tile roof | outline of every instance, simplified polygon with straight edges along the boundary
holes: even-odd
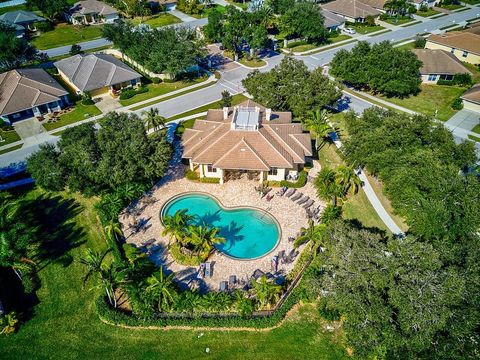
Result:
[[[59,83],[53,78],[43,69],[22,69],[20,70],[13,70],[0,74],[0,115],[6,115],[11,114],[37,106],[59,100],[61,96],[68,95],[67,91],[61,87]]]
[[[79,54],[53,63],[76,87],[82,91],[89,91],[102,88],[102,87],[109,86],[136,79],[142,76],[121,61],[110,55],[104,54]]]
[[[361,3],[372,7],[376,9],[383,9],[385,4],[386,4],[387,0],[361,0]]]
[[[103,16],[110,15],[118,13],[116,9],[110,6],[103,2],[96,0],[87,0],[83,1],[80,1],[76,3],[69,9],[69,13],[73,16],[82,16],[88,14],[98,14]]]
[[[0,15],[0,21],[3,21],[12,24],[20,25],[24,23],[29,23],[45,21],[45,19],[44,18],[39,16],[32,12],[28,11],[20,10],[16,10],[18,11],[14,11],[3,13],[5,14]]]
[[[460,98],[477,104],[480,104],[480,83],[479,83],[475,85],[470,89],[464,93]]]
[[[292,168],[296,164],[305,163],[305,156],[312,156],[312,149],[310,135],[303,132],[302,125],[291,121],[291,112],[272,112],[270,121],[266,121],[266,108],[250,100],[248,100],[236,107],[229,109],[227,119],[223,118],[223,110],[208,110],[206,120],[196,120],[192,129],[186,129],[182,137],[182,143],[184,150],[183,157],[192,159],[195,163],[211,164],[216,168],[230,169],[267,170],[273,167],[284,168]],[[249,107],[258,108],[260,112],[260,126],[258,130],[252,130],[234,129],[232,122],[236,112],[243,107]]]
[[[468,28],[464,29],[464,32],[467,32],[472,33],[478,35],[480,35],[480,23],[477,22],[477,23],[470,24]]]
[[[420,70],[421,75],[436,74],[446,74],[444,75],[464,73],[472,74],[461,62],[456,56],[449,52],[443,50],[437,49],[413,49],[413,51],[417,57],[423,64]]]
[[[359,1],[355,0],[337,0],[321,5],[322,9],[324,9],[340,15],[352,18],[365,18],[370,15],[375,16],[380,15],[381,12],[371,6]]]
[[[433,34],[428,37],[427,41],[454,48],[461,50],[463,50],[480,55],[480,35],[468,32],[449,32],[441,35],[437,35]]]
[[[342,17],[327,10],[323,9],[322,8],[321,12],[324,18],[324,25],[327,29],[328,28],[336,26],[340,26],[341,24],[345,23],[345,19]]]

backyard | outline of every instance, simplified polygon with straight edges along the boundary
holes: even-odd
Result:
[[[102,25],[88,26],[79,26],[63,23],[61,23],[56,25],[54,29],[41,34],[31,40],[32,44],[39,49],[43,50],[68,45],[74,44],[94,39],[101,38],[102,34]]]
[[[45,199],[41,203],[47,207],[59,202],[70,202],[72,211],[66,218],[77,238],[69,240],[76,245],[60,257],[45,264],[39,272],[42,286],[37,293],[39,302],[31,318],[21,326],[17,334],[0,337],[0,347],[2,351],[2,359],[45,359],[54,357],[58,359],[72,358],[109,359],[159,359],[159,354],[166,359],[199,359],[204,358],[227,359],[237,359],[240,352],[249,355],[244,358],[263,360],[284,357],[294,359],[315,359],[347,359],[342,332],[336,328],[332,331],[323,330],[328,323],[320,317],[314,304],[303,304],[291,311],[282,325],[274,330],[261,332],[233,331],[179,330],[127,329],[106,324],[97,317],[94,302],[100,290],[82,286],[82,279],[85,269],[79,261],[88,247],[98,251],[105,250],[107,245],[95,212],[93,208],[96,198],[86,198],[74,193],[47,193],[34,189],[26,195],[31,198]],[[58,234],[62,241],[65,234]]]

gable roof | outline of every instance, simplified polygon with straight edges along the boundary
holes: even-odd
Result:
[[[475,85],[470,89],[464,93],[461,97],[461,99],[465,100],[478,104],[480,104],[480,83],[479,83]]]
[[[461,62],[456,56],[449,52],[438,49],[433,50],[431,49],[413,49],[412,51],[423,64],[420,70],[421,75],[426,75],[431,74],[450,75],[464,73],[472,74]]]
[[[19,25],[29,23],[45,21],[44,17],[41,17],[32,12],[28,11],[20,10],[15,11],[7,12],[1,15],[0,16],[0,20],[12,24]]]
[[[371,6],[359,1],[355,0],[336,0],[331,2],[321,5],[322,8],[337,14],[348,17],[353,18],[365,18],[368,16],[375,16],[380,15],[380,11],[375,9]]]
[[[305,156],[312,156],[312,149],[310,135],[303,132],[301,123],[291,123],[291,112],[272,112],[271,120],[266,121],[266,108],[248,99],[237,107],[229,108],[227,117],[225,120],[223,110],[212,109],[208,111],[206,120],[196,120],[192,129],[186,129],[182,137],[183,157],[191,159],[197,163],[212,164],[214,168],[257,170],[268,170],[273,167],[282,168],[292,168],[296,164],[305,163]],[[258,108],[260,115],[259,129],[255,130],[234,129],[232,123],[236,112],[243,107]]]
[[[376,9],[383,9],[385,4],[388,1],[386,0],[361,0],[361,4],[362,3]]]
[[[21,70],[13,70],[0,74],[0,115],[6,115],[14,113],[44,104],[59,100],[62,95],[67,95],[67,91],[61,87],[59,83],[53,78],[43,69],[23,69]]]
[[[325,9],[322,9],[321,12],[324,18],[324,26],[327,28],[338,26],[346,22],[344,18]]]
[[[427,39],[427,41],[450,47],[480,55],[480,35],[468,32],[450,32],[439,35],[431,34]]]
[[[73,16],[82,16],[88,14],[96,14],[104,16],[106,15],[110,15],[118,13],[116,9],[110,6],[103,2],[96,0],[86,0],[84,1],[80,1],[76,3],[69,9],[69,13]]]
[[[54,64],[80,91],[89,91],[105,87],[140,78],[142,76],[124,63],[113,56],[105,54],[80,54],[55,62]]]

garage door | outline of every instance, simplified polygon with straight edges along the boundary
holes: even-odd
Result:
[[[108,87],[104,87],[99,89],[90,91],[90,95],[93,97],[107,94],[108,92]]]
[[[476,112],[480,113],[480,104],[477,104],[469,101],[463,100],[464,108],[465,109]]]

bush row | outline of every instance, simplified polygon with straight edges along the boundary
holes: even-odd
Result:
[[[144,86],[140,86],[140,87],[136,89],[130,88],[122,91],[120,95],[120,100],[125,100],[131,98],[136,95],[139,94],[148,92],[148,88],[147,88]]]

